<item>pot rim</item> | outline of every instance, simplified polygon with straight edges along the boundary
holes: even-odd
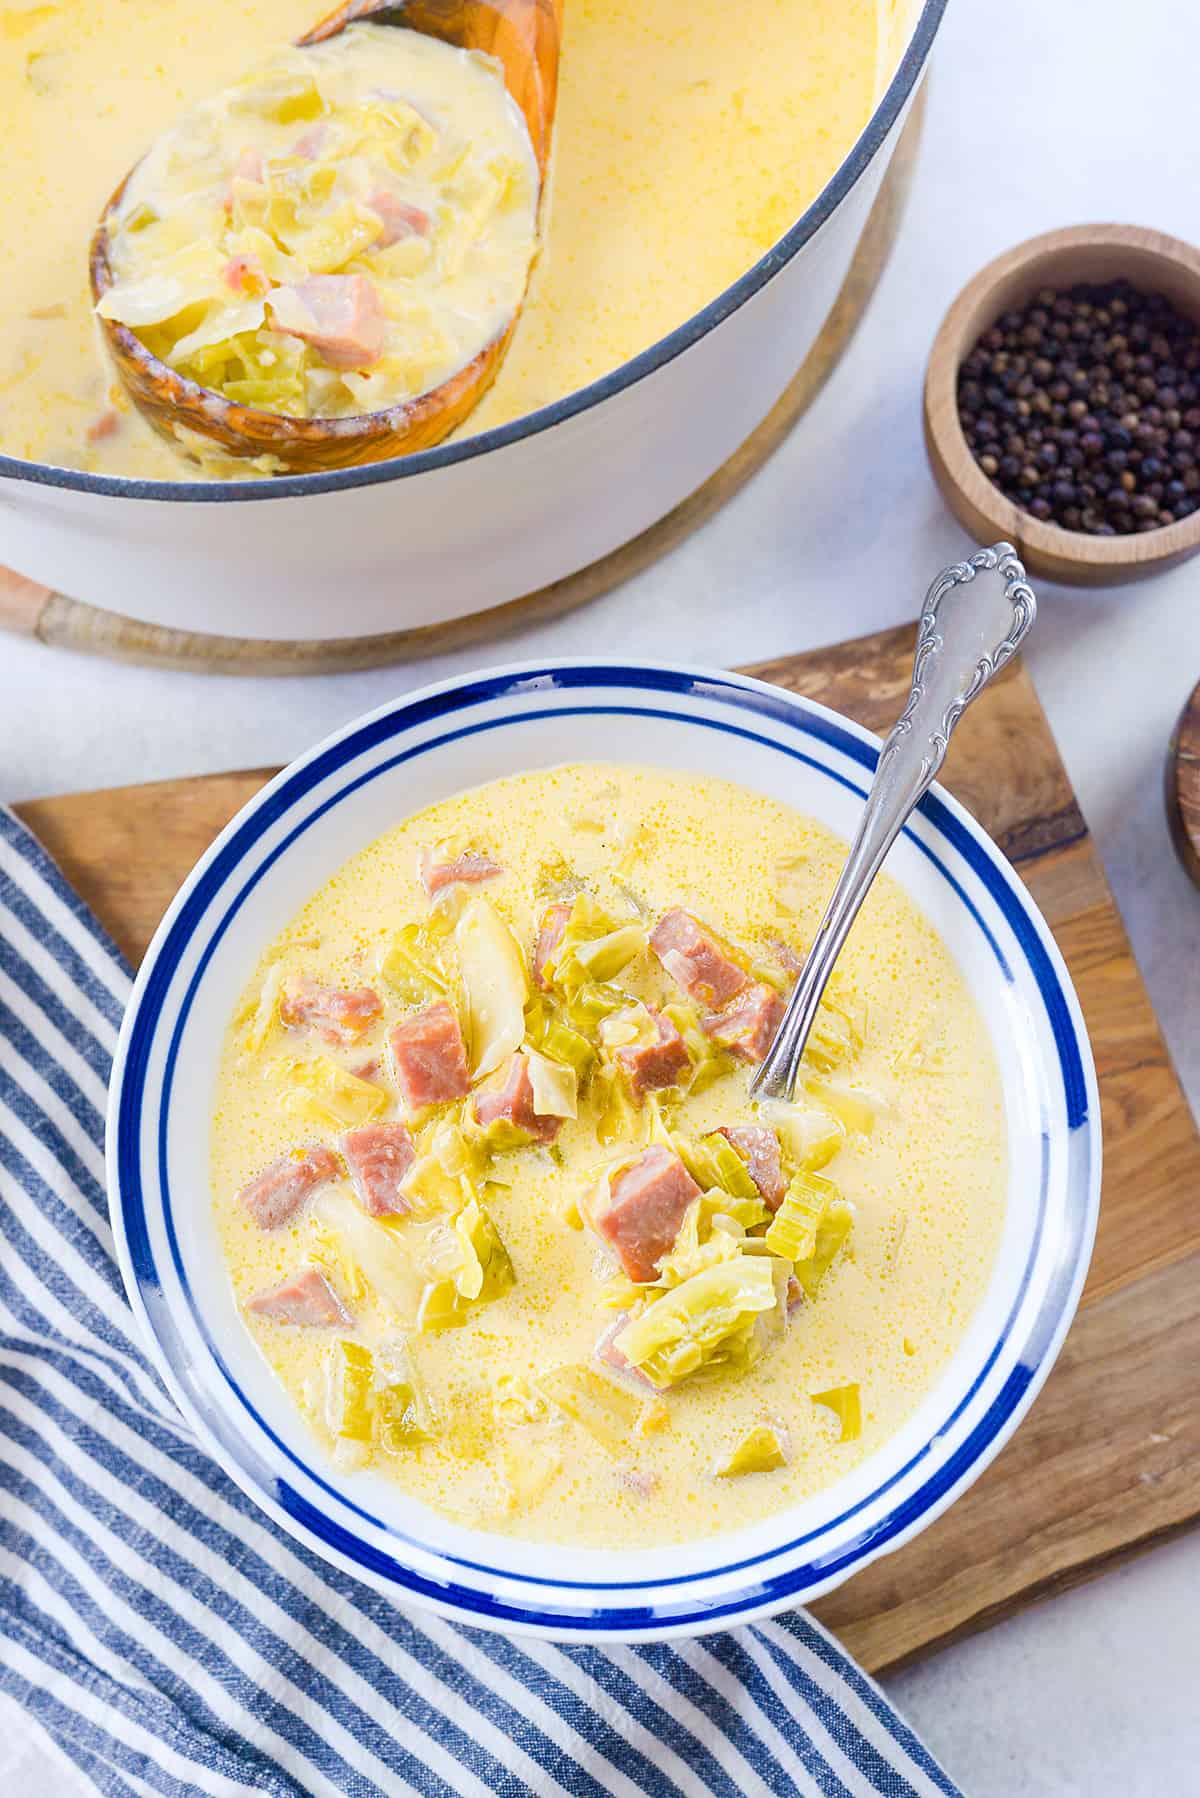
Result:
[[[467,461],[547,432],[632,386],[682,354],[743,305],[789,263],[825,223],[865,173],[914,91],[949,0],[923,0],[922,11],[892,79],[844,161],[799,219],[749,270],[681,325],[604,376],[524,416],[470,437],[387,461],[323,473],[283,476],[271,479],[167,481],[100,475],[0,454],[0,478],[121,499],[202,503],[267,501],[327,493],[413,477]]]

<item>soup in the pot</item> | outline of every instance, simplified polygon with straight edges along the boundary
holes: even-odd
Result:
[[[553,168],[541,249],[524,315],[497,382],[465,428],[472,431],[514,419],[607,373],[686,320],[756,261],[825,185],[868,118],[877,88],[877,0],[689,0],[570,0],[566,17]],[[195,479],[197,465],[158,438],[132,409],[101,354],[87,281],[88,242],[107,197],[154,139],[200,99],[227,86],[273,47],[297,37],[322,10],[308,0],[0,0],[0,114],[5,124],[5,179],[0,195],[0,231],[10,252],[0,296],[0,452],[112,475]],[[212,462],[203,472],[246,475],[247,466]]]
[[[264,953],[230,1025],[217,1082],[211,1166],[217,1228],[243,1323],[325,1451],[349,1477],[368,1467],[455,1520],[538,1540],[611,1547],[676,1542],[750,1524],[846,1476],[903,1426],[947,1365],[984,1293],[1002,1228],[1006,1167],[1004,1108],[992,1046],[957,966],[938,934],[891,879],[876,882],[821,1008],[795,1104],[755,1103],[748,1090],[845,852],[824,827],[759,794],[687,774],[592,764],[511,777],[442,802],[399,824],[335,873]]]

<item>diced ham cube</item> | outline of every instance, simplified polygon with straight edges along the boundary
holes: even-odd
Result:
[[[545,969],[562,939],[573,908],[570,902],[557,902],[550,906],[543,916],[533,956],[533,972],[536,983],[544,990],[550,985],[545,973]]]
[[[236,292],[250,296],[260,295],[266,293],[270,284],[260,261],[255,255],[237,254],[226,262],[222,271],[223,280]]]
[[[656,1039],[644,1045],[631,1045],[616,1049],[615,1058],[627,1077],[633,1097],[640,1102],[647,1092],[675,1085],[690,1066],[690,1059],[683,1037],[671,1021],[650,1008],[650,1015],[656,1029]]]
[[[238,1195],[238,1201],[244,1205],[260,1228],[268,1230],[277,1228],[291,1219],[318,1188],[340,1175],[341,1165],[335,1153],[325,1145],[315,1145],[300,1154],[283,1156],[245,1186]]]
[[[704,1017],[701,1022],[704,1031],[741,1059],[754,1063],[761,1062],[767,1052],[783,1018],[785,1007],[784,1001],[774,988],[764,983],[756,983],[739,1002],[720,1013]]]
[[[777,1210],[787,1189],[782,1170],[779,1140],[774,1131],[763,1125],[723,1126],[720,1131],[747,1164],[748,1170],[765,1204],[773,1211]]]
[[[622,1485],[637,1496],[644,1499],[648,1498],[656,1492],[660,1483],[659,1476],[653,1471],[632,1465],[618,1469],[618,1479]]]
[[[804,965],[803,959],[786,943],[779,939],[772,939],[768,946],[781,967],[788,973],[794,976],[798,976]]]
[[[310,1265],[305,1265],[275,1288],[259,1293],[248,1301],[247,1309],[256,1314],[290,1324],[309,1327],[351,1326],[353,1319],[321,1271]]]
[[[485,853],[470,851],[448,859],[439,856],[437,849],[426,849],[421,852],[419,866],[420,880],[428,896],[434,897],[444,889],[457,883],[479,884],[500,876],[504,871],[502,866]]]
[[[318,156],[326,143],[329,133],[328,121],[318,120],[303,133],[292,146],[291,155],[301,160],[312,160]]]
[[[357,1195],[365,1211],[372,1217],[406,1213],[411,1209],[402,1191],[402,1183],[416,1157],[412,1139],[407,1128],[400,1123],[371,1123],[349,1132],[341,1139],[341,1148]]]
[[[233,178],[256,184],[263,184],[265,177],[265,164],[261,151],[252,147],[244,147],[239,153],[233,168]]]
[[[121,424],[120,416],[115,409],[108,408],[97,416],[88,426],[85,434],[88,444],[98,443],[115,435]]]
[[[534,1096],[527,1058],[520,1050],[512,1055],[503,1072],[503,1078],[476,1093],[474,1104],[475,1119],[484,1127],[500,1119],[507,1120],[520,1129],[527,1131],[533,1139],[547,1143],[555,1138],[563,1121],[559,1116],[539,1115],[534,1108]]]
[[[653,1144],[615,1178],[592,1209],[591,1224],[616,1253],[627,1276],[636,1283],[655,1280],[660,1262],[672,1249],[688,1206],[701,1191],[678,1157],[659,1144]]]
[[[804,1300],[804,1290],[798,1278],[794,1274],[789,1277],[786,1289],[785,1298],[786,1312],[789,1317]]]
[[[240,151],[234,164],[231,177],[226,187],[223,204],[226,213],[232,213],[234,198],[233,182],[240,180],[257,185],[262,185],[265,178],[265,165],[263,157],[257,149],[246,147]]]
[[[375,286],[365,275],[312,275],[293,285],[276,287],[267,301],[276,328],[310,344],[328,366],[341,370],[362,370],[375,364],[382,356],[386,340],[387,320]]]
[[[722,1007],[748,984],[748,976],[724,952],[714,938],[686,910],[677,907],[663,915],[650,938],[650,945],[667,971],[689,996],[708,1006]]]
[[[312,1028],[326,1042],[344,1047],[353,1046],[383,1014],[383,1006],[378,994],[371,988],[348,990],[322,986],[306,977],[296,982],[282,996],[279,1009],[281,1020],[287,1026]]]
[[[401,201],[386,189],[379,189],[371,194],[367,204],[383,221],[384,231],[374,247],[385,248],[407,237],[415,236],[428,237],[431,225],[430,215],[422,209]]]
[[[391,1034],[390,1043],[398,1083],[406,1106],[411,1114],[431,1104],[448,1102],[465,1096],[469,1089],[470,1079],[465,1047],[456,1013],[446,1000],[438,1000],[394,1029]]]

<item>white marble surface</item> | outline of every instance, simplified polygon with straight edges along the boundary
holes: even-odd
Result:
[[[926,141],[904,236],[853,350],[801,430],[718,519],[658,567],[571,619],[494,647],[416,668],[292,683],[184,678],[107,666],[0,639],[0,794],[12,799],[94,785],[283,760],[338,723],[423,679],[528,654],[609,651],[678,653],[726,665],[817,644],[910,618],[926,580],[965,546],[930,482],[920,442],[919,389],[924,357],[945,304],[986,258],[1038,229],[1100,217],[1148,223],[1200,240],[1195,87],[1200,15],[1189,0],[952,0],[934,70]],[[887,1683],[971,1798],[1058,1798],[1108,1791],[1130,1798],[1189,1798],[1200,1793],[1200,1606],[1200,1533],[931,1658]],[[1097,594],[1048,589],[1028,657],[1194,1105],[1200,1095],[1200,901],[1172,860],[1161,803],[1162,757],[1173,720],[1200,671],[1200,563],[1137,588]],[[0,1741],[23,1770],[19,1788],[69,1798],[74,1780],[0,1710]]]

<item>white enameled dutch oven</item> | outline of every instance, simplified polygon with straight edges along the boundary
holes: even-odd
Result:
[[[680,328],[604,378],[511,424],[389,463],[325,474],[239,482],[161,482],[102,477],[0,456],[0,560],[51,589],[161,625],[259,638],[337,638],[420,627],[496,606],[570,574],[643,531],[710,476],[765,416],[811,348],[839,290],[916,90],[947,0],[880,0],[883,41],[904,46],[868,124],[833,177],[792,229],[747,273]]]

